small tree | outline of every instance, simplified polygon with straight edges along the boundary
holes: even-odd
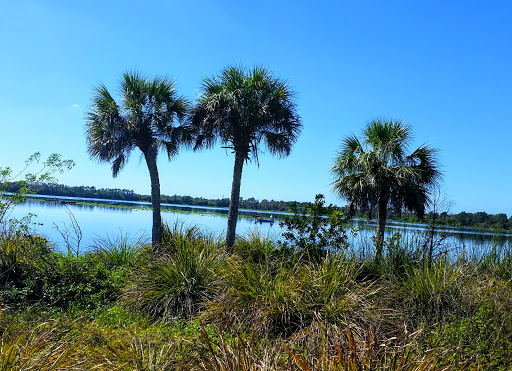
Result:
[[[429,204],[431,191],[438,183],[441,176],[437,160],[437,150],[427,145],[422,145],[407,156],[406,152],[412,138],[410,127],[405,125],[400,121],[387,121],[375,120],[367,124],[362,134],[361,140],[354,135],[346,137],[332,167],[331,172],[335,178],[332,184],[334,192],[350,202],[350,208],[353,212],[356,207],[371,208],[377,205],[378,217],[376,232],[377,237],[375,260],[379,261],[382,255],[384,236],[388,207],[393,206],[396,210],[407,209],[414,212],[420,219],[424,217],[425,206]]]
[[[295,202],[291,204],[291,211],[295,214],[291,217],[287,218],[279,225],[286,230],[282,234],[285,240],[283,243],[286,247],[290,243],[293,249],[307,256],[310,260],[317,261],[329,250],[337,251],[345,249],[349,246],[348,239],[345,229],[347,222],[342,213],[338,208],[332,205],[325,206],[325,197],[321,194],[316,194],[314,203],[307,203],[305,208],[300,210]]]
[[[425,233],[425,236],[423,244],[423,253],[425,258],[428,259],[428,263],[431,264],[435,250],[438,250],[443,243],[451,234],[444,232],[439,233],[440,227],[443,223],[442,218],[449,213],[453,205],[453,201],[450,200],[444,191],[442,191],[440,187],[436,187],[432,192],[431,201],[426,213],[425,220],[428,227]]]

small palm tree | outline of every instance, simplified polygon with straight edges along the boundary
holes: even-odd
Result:
[[[106,87],[102,84],[95,88],[90,110],[86,114],[86,128],[88,151],[91,158],[104,162],[111,163],[113,176],[116,177],[127,161],[132,150],[138,148],[143,154],[149,171],[151,182],[151,198],[153,213],[152,240],[153,248],[162,242],[162,233],[160,207],[160,185],[156,159],[160,148],[165,149],[170,159],[177,154],[180,143],[186,139],[186,130],[182,127],[175,127],[175,123],[186,115],[189,105],[185,98],[177,95],[174,81],[166,77],[156,77],[151,81],[136,72],[124,73],[120,85],[121,98],[120,105],[116,102]]]
[[[268,69],[263,67],[255,67],[249,70],[238,66],[224,68],[218,76],[203,79],[202,92],[190,115],[190,124],[196,135],[195,149],[210,148],[219,140],[225,147],[233,150],[235,157],[232,186],[228,217],[226,246],[231,249],[235,241],[243,163],[253,159],[258,163],[258,153],[262,141],[270,153],[279,157],[284,157],[290,154],[292,146],[300,133],[302,126],[294,101],[294,95],[286,81],[274,77]]]
[[[397,210],[406,209],[416,213],[420,219],[424,216],[425,206],[430,203],[430,191],[437,186],[441,176],[436,158],[437,150],[426,145],[422,145],[409,155],[405,155],[411,140],[411,128],[398,121],[387,121],[375,120],[370,122],[362,133],[361,141],[354,135],[345,138],[331,171],[336,179],[332,184],[334,192],[349,201],[352,214],[358,206],[371,211],[376,205],[378,210],[378,221],[376,231],[377,240],[376,261],[381,257],[388,206],[393,206]]]

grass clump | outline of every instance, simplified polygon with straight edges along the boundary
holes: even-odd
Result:
[[[163,246],[155,253],[148,253],[143,263],[133,270],[128,284],[123,292],[122,299],[131,309],[139,311],[153,319],[159,318],[163,316],[181,316],[187,318],[197,313],[203,302],[210,300],[215,296],[218,285],[218,273],[225,260],[223,246],[219,241],[209,236],[203,236],[196,227],[186,228],[176,225],[172,229],[164,228]]]
[[[115,237],[106,236],[106,238],[100,238],[95,241],[96,247],[96,253],[102,257],[110,266],[117,267],[132,267],[136,266],[147,243],[147,238],[143,235],[135,239],[130,239],[129,234],[123,234],[121,233]]]
[[[323,323],[342,327],[354,323],[360,324],[376,316],[371,315],[379,310],[370,304],[377,289],[368,283],[359,283],[354,280],[357,274],[354,262],[347,259],[344,254],[340,253],[332,256],[328,255],[319,262],[289,265],[285,262],[269,264],[271,258],[267,256],[263,261],[257,264],[234,257],[228,261],[223,273],[226,287],[215,300],[209,302],[204,317],[221,325],[231,324],[239,326],[247,330],[252,329],[260,336],[290,336],[301,331],[310,332]]]
[[[409,312],[412,318],[421,323],[432,324],[443,320],[453,315],[463,315],[467,307],[464,295],[465,287],[469,282],[472,275],[471,269],[468,265],[455,262],[444,256],[438,259],[430,264],[427,262],[421,266],[409,268],[400,283],[403,290],[403,296],[400,305]]]
[[[79,367],[81,362],[76,351],[81,339],[59,329],[57,323],[50,321],[45,321],[36,323],[31,326],[23,326],[13,321],[6,325],[1,322],[1,315],[0,317],[0,370],[61,370],[70,369],[74,367]]]

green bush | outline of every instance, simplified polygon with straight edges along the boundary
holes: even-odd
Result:
[[[11,271],[3,272],[1,285],[2,300],[5,305],[16,308],[37,304],[64,311],[72,309],[85,310],[93,310],[97,308],[114,302],[125,283],[124,279],[125,271],[118,269],[111,269],[98,255],[92,254],[74,257],[57,253],[46,253],[34,256],[29,259],[21,260]]]
[[[476,365],[485,365],[485,369],[500,370],[510,370],[512,366],[512,313],[502,313],[490,303],[484,303],[474,315],[466,317],[456,316],[446,323],[438,324],[425,335],[431,337],[426,342],[439,348],[452,349],[444,358],[443,362],[461,364],[470,357]]]
[[[344,251],[349,247],[348,238],[345,229],[347,225],[347,221],[344,217],[342,212],[336,207],[332,205],[324,206],[325,202],[325,197],[320,194],[316,194],[314,203],[307,203],[304,209],[299,209],[296,203],[292,203],[290,209],[294,215],[285,219],[280,225],[284,230],[283,234],[284,240],[282,243],[285,247],[290,247],[295,251],[306,261],[318,261],[325,256],[328,251]]]

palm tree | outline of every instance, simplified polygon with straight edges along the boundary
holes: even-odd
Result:
[[[424,217],[425,208],[430,202],[430,192],[437,185],[441,177],[436,156],[438,151],[426,145],[422,145],[409,155],[405,155],[411,140],[411,128],[400,121],[387,121],[375,120],[367,124],[360,141],[354,134],[345,138],[331,171],[336,179],[332,184],[335,193],[349,201],[351,213],[358,207],[371,210],[376,206],[378,211],[378,221],[376,229],[377,242],[375,259],[379,260],[382,254],[382,250],[388,206],[392,206],[399,211],[406,209],[416,213],[420,219]]]
[[[156,77],[151,81],[135,71],[123,74],[120,84],[121,101],[118,105],[106,87],[102,84],[95,88],[90,110],[86,114],[86,131],[88,147],[88,152],[91,158],[104,162],[111,162],[113,177],[116,177],[127,161],[132,150],[137,148],[142,152],[148,168],[151,181],[151,198],[153,213],[152,240],[154,249],[162,240],[160,205],[160,185],[156,159],[160,148],[165,149],[170,160],[177,153],[180,143],[187,138],[183,127],[175,127],[175,122],[184,118],[188,109],[189,105],[185,98],[177,95],[174,81],[166,77]]]
[[[267,68],[259,67],[248,69],[238,66],[231,66],[223,69],[218,76],[203,79],[201,93],[197,103],[192,110],[189,123],[196,135],[195,149],[210,148],[219,140],[225,148],[230,148],[235,155],[232,186],[228,216],[226,245],[230,250],[234,245],[239,204],[242,171],[244,163],[253,159],[258,163],[259,144],[263,143],[270,153],[278,157],[284,157],[290,154],[292,146],[300,133],[302,126],[294,101],[294,94],[286,81],[275,77]]]

